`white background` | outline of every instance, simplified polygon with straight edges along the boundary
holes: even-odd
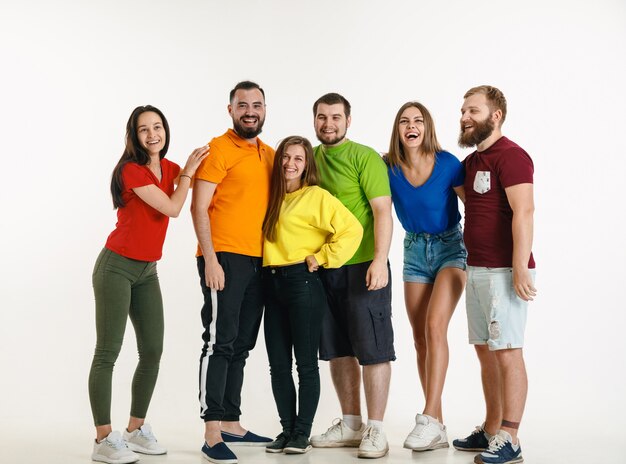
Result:
[[[397,107],[408,100],[419,99],[433,112],[441,144],[462,159],[469,153],[456,145],[462,94],[471,86],[488,83],[503,89],[510,106],[503,132],[529,152],[535,162],[535,244],[538,296],[530,309],[525,352],[531,385],[522,429],[527,447],[550,440],[558,447],[577,448],[576,443],[603,443],[602,447],[582,446],[580,452],[598,457],[617,444],[626,415],[624,267],[626,255],[623,202],[617,185],[624,177],[626,3],[620,0],[495,2],[485,1],[230,1],[0,1],[0,125],[3,180],[0,256],[0,435],[9,442],[33,429],[34,436],[73,434],[70,453],[87,459],[93,432],[87,390],[87,379],[95,338],[91,268],[116,220],[108,191],[111,171],[122,153],[125,124],[134,106],[152,103],[169,118],[172,134],[168,158],[182,164],[190,152],[232,125],[226,111],[228,91],[243,78],[255,80],[266,90],[268,114],[262,139],[273,146],[286,135],[299,134],[314,139],[311,105],[318,96],[333,90],[344,94],[354,106],[350,138],[385,152]],[[201,443],[202,424],[197,415],[197,363],[201,346],[201,295],[194,261],[195,240],[187,204],[180,218],[172,220],[159,269],[166,310],[166,339],[159,380],[148,418],[168,443],[183,435]],[[401,285],[402,230],[396,221],[391,253],[397,354],[386,421],[388,429],[399,433],[391,444],[400,444],[424,402],[418,384],[410,328],[405,315]],[[483,410],[477,361],[467,341],[463,300],[449,328],[451,359],[444,397],[444,415],[452,437],[466,434],[482,420]],[[272,436],[279,431],[262,334],[248,364],[243,399],[244,425]],[[136,355],[131,324],[114,375],[113,426],[124,428]],[[321,433],[340,412],[325,363],[321,363],[322,397],[313,433]]]

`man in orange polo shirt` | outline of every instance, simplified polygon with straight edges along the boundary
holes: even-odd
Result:
[[[205,159],[196,172],[193,191],[192,216],[198,242],[197,263],[204,300],[201,316],[204,328],[202,353],[200,360],[200,390],[201,416],[205,423],[205,442],[201,451],[208,460],[217,464],[234,464],[238,460],[227,445],[236,444],[266,446],[272,439],[254,434],[240,426],[240,407],[244,365],[249,352],[255,345],[262,315],[261,269],[262,263],[262,224],[269,200],[270,178],[275,151],[256,136],[261,132],[265,118],[265,93],[256,83],[244,81],[237,84],[230,94],[229,113],[233,121],[233,128],[210,142],[211,156]]]

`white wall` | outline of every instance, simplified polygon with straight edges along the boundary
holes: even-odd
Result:
[[[489,82],[503,90],[510,104],[504,133],[528,150],[536,163],[536,225],[534,250],[538,266],[538,297],[531,307],[525,348],[531,385],[524,426],[546,433],[558,427],[582,435],[581,415],[602,423],[602,433],[617,434],[626,410],[624,268],[624,209],[617,184],[624,176],[626,3],[620,0],[495,2],[379,1],[143,1],[2,1],[0,5],[0,116],[3,180],[0,256],[0,429],[16,431],[37,419],[82,428],[92,436],[86,381],[95,339],[91,269],[115,221],[108,191],[111,170],[122,152],[125,122],[134,106],[150,103],[164,110],[173,131],[168,157],[182,164],[190,151],[231,126],[226,110],[228,92],[239,79],[254,79],[267,90],[267,117],[263,140],[274,146],[284,135],[299,134],[313,138],[311,104],[329,90],[343,93],[354,106],[349,138],[385,151],[395,111],[406,100],[419,99],[433,111],[441,144],[463,159],[469,152],[456,147],[461,96],[469,87]],[[194,260],[195,239],[188,213],[172,221],[159,269],[166,306],[166,349],[151,413],[153,423],[165,418],[200,435],[202,426],[197,418],[196,381],[201,329],[199,314],[201,298]],[[397,222],[391,254],[397,355],[386,422],[406,432],[423,400],[418,388],[410,330],[404,311],[401,280],[402,233]],[[478,372],[472,348],[467,345],[463,301],[450,326],[451,361],[444,401],[446,420],[456,432],[466,432],[481,419],[482,409]],[[278,430],[262,337],[248,364],[243,406],[247,425],[274,433]],[[129,384],[136,356],[130,323],[126,343],[114,374],[114,426],[122,428],[129,405]],[[339,412],[325,364],[321,365],[323,393],[314,431],[323,430]]]

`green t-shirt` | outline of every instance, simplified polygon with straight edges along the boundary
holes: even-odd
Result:
[[[321,186],[327,190],[342,202],[354,215],[363,227],[363,237],[360,245],[354,256],[345,264],[355,264],[370,261],[374,258],[374,219],[369,200],[378,197],[391,195],[386,165],[378,153],[369,147],[348,140],[338,146],[332,147],[317,146],[314,150],[315,159],[321,179]]]

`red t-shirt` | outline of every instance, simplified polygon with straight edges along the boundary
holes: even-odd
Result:
[[[512,267],[513,244],[512,231],[512,212],[504,188],[524,183],[533,183],[534,166],[531,158],[521,147],[503,136],[484,152],[475,151],[463,161],[466,173],[464,187],[466,199],[465,206],[465,216],[464,239],[468,254],[467,265],[486,267]],[[531,252],[528,267],[535,268],[534,258]]]
[[[180,166],[166,159],[161,159],[162,178],[161,183],[148,167],[129,162],[122,169],[122,176],[124,187],[122,194],[125,206],[118,209],[116,229],[109,235],[105,247],[127,258],[143,261],[158,261],[162,255],[162,249],[169,221],[169,217],[156,210],[147,204],[136,195],[132,189],[152,184],[156,185],[170,197],[174,191],[174,180],[180,172]]]

